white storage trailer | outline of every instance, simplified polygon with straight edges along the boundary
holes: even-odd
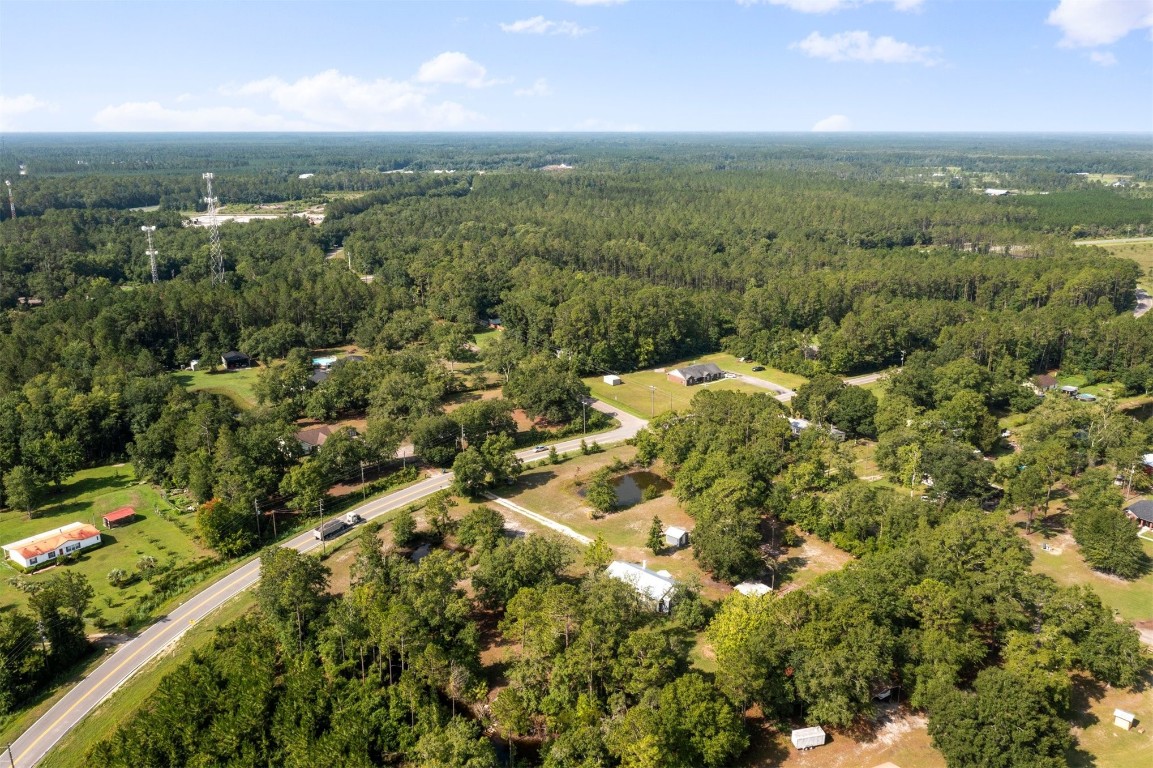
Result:
[[[361,522],[361,517],[356,512],[350,512],[341,517],[324,522],[313,531],[315,539],[324,540],[340,534],[357,523]]]
[[[791,734],[791,740],[794,747],[803,750],[824,745],[826,741],[826,734],[820,726],[806,728],[793,730]]]

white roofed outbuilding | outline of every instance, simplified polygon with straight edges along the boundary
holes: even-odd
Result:
[[[669,571],[651,571],[645,565],[613,560],[606,569],[607,575],[628,584],[649,601],[656,610],[663,613],[670,609],[671,600],[676,593],[676,584]]]

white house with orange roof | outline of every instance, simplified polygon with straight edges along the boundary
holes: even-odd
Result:
[[[101,532],[92,525],[76,522],[71,524],[8,544],[2,546],[6,557],[25,569],[41,566],[84,549],[99,545],[101,541]]]

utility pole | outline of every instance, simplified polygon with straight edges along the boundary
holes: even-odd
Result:
[[[260,523],[261,513],[258,502],[254,497],[254,507],[256,518],[256,522],[258,534],[258,539],[262,538],[261,537],[261,527]]]
[[[650,396],[651,394],[650,403],[650,418],[655,417],[655,397],[656,387],[650,384]]]
[[[10,761],[10,768],[15,768],[15,763],[12,754],[11,746],[10,742],[7,746],[7,751]]]

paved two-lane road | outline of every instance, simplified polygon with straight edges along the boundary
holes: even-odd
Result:
[[[259,559],[254,558],[187,600],[134,638],[120,646],[112,656],[76,685],[10,746],[16,768],[31,768],[81,720],[143,666],[180,638],[193,624],[256,583],[259,577]],[[450,472],[424,479],[409,487],[364,504],[355,510],[367,521],[413,503],[451,485],[453,477]],[[619,411],[602,403],[589,401],[592,407],[614,416],[621,424],[615,430],[595,436],[598,442],[606,444],[620,442],[631,437],[647,424],[645,420]],[[304,553],[322,546],[310,530],[293,538],[282,545]],[[563,453],[579,449],[580,438],[557,443],[556,450]],[[523,460],[542,459],[542,454],[531,449],[517,454]]]

